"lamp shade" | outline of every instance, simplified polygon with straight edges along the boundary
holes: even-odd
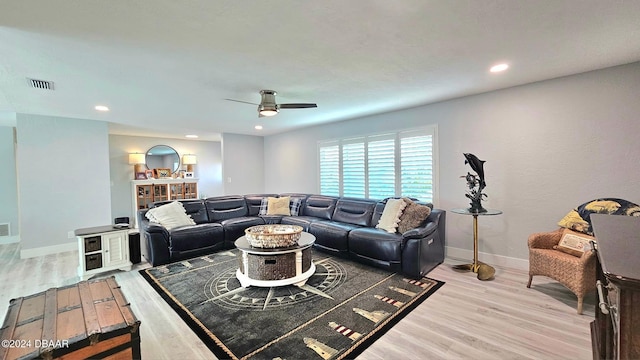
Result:
[[[129,164],[134,165],[141,164],[145,164],[145,154],[141,153],[133,153],[129,154]]]
[[[182,161],[184,165],[193,165],[197,163],[196,156],[192,154],[186,154],[182,156]]]

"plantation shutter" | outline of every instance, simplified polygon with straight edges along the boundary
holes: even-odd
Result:
[[[420,136],[414,132],[406,132],[400,134],[400,162],[401,190],[402,196],[412,197],[429,202],[433,202],[433,135],[424,135],[424,131]]]
[[[329,196],[340,196],[340,183],[339,166],[340,162],[339,155],[339,146],[337,142],[329,143],[321,144],[319,149],[320,179],[320,193]]]
[[[370,137],[368,143],[368,198],[375,199],[382,199],[395,196],[396,192],[395,185],[396,181],[395,170],[395,137],[393,133],[388,135],[376,136]]]
[[[365,154],[364,139],[354,139],[344,143],[342,147],[342,163],[343,185],[343,196],[348,197],[354,197],[365,198]]]

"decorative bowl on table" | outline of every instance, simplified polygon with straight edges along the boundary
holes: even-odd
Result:
[[[245,229],[245,237],[251,246],[261,248],[275,248],[288,247],[296,245],[301,236],[303,229],[301,226],[280,224],[270,224],[266,225],[253,226]]]

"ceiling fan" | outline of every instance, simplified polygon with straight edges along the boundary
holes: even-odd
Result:
[[[225,100],[256,105],[258,106],[258,111],[259,117],[267,117],[276,115],[280,109],[291,109],[312,108],[316,108],[318,104],[312,103],[297,103],[277,104],[275,100],[276,91],[270,90],[260,90],[261,100],[260,104],[257,104],[239,100],[229,99],[225,99]]]

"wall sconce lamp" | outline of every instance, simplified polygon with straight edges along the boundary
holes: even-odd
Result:
[[[197,164],[196,155],[190,154],[185,154],[184,156],[183,154],[182,161],[185,166],[186,164],[186,171],[189,172],[193,172],[193,165]]]
[[[128,158],[128,162],[130,165],[134,165],[134,179],[136,179],[136,174],[141,172],[145,172],[144,163],[145,165],[145,154],[141,153],[130,153]]]

